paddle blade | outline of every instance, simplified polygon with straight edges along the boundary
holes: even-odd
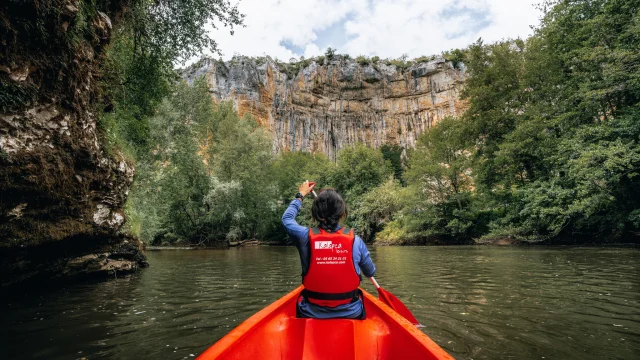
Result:
[[[376,289],[378,290],[378,295],[379,299],[394,310],[400,315],[418,327],[423,327],[407,307],[394,295],[381,287]]]

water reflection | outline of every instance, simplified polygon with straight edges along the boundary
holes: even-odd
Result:
[[[378,268],[377,278],[382,285],[400,297],[426,326],[423,331],[459,359],[603,359],[630,359],[640,353],[640,274],[637,266],[640,255],[639,249],[594,248],[402,247],[372,249],[372,256]],[[259,247],[227,250],[149,252],[152,266],[138,275],[95,284],[81,284],[41,294],[15,294],[3,301],[1,317],[3,358],[70,359],[188,358],[199,353],[245,319],[299,284],[300,269],[296,251],[292,248]],[[374,291],[372,286],[366,282],[365,289]]]
[[[493,359],[502,358],[556,358],[569,359],[634,358],[640,349],[639,274],[637,266],[640,253],[635,249],[594,249],[590,248],[566,249],[468,247],[451,248],[402,248],[376,249],[378,267],[392,269],[391,273],[380,272],[379,277],[414,309],[419,319],[429,319],[425,332],[459,358]],[[414,257],[425,259],[420,262],[408,260]],[[396,275],[396,271],[402,272],[403,276]]]

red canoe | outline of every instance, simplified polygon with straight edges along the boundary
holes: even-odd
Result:
[[[330,320],[306,319],[298,319],[295,315],[295,303],[303,287],[300,286],[245,321],[199,356],[198,360],[225,359],[249,360],[273,359],[284,360],[303,359],[307,360],[326,359],[336,360],[407,359],[453,359],[450,355],[407,320],[372,295],[363,290],[367,320],[334,319]]]

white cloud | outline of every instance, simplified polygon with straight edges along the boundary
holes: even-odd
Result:
[[[304,56],[307,58],[316,56],[321,55],[324,51],[325,50],[319,48],[315,43],[310,43],[305,46]]]
[[[210,30],[227,60],[236,53],[251,56],[269,55],[285,60],[302,55],[307,57],[321,54],[327,46],[337,48],[339,53],[347,53],[353,56],[362,55],[389,57],[398,57],[405,53],[412,57],[435,54],[448,49],[465,47],[480,37],[490,42],[506,38],[525,37],[531,34],[530,25],[538,25],[539,12],[532,6],[541,0],[318,0],[240,0],[239,10],[246,15],[246,27],[235,29],[235,35],[231,36],[228,29]]]

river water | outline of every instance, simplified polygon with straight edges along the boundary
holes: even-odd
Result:
[[[459,247],[382,247],[370,249],[378,270],[377,281],[401,299],[425,326],[423,331],[458,359],[640,359],[640,248]],[[75,284],[53,290],[13,293],[0,299],[0,359],[181,359],[196,356],[245,319],[300,284],[300,265],[295,247],[254,247],[227,250],[168,250],[147,252],[151,267],[135,275],[97,283]],[[363,282],[365,289],[375,291],[371,285]]]

